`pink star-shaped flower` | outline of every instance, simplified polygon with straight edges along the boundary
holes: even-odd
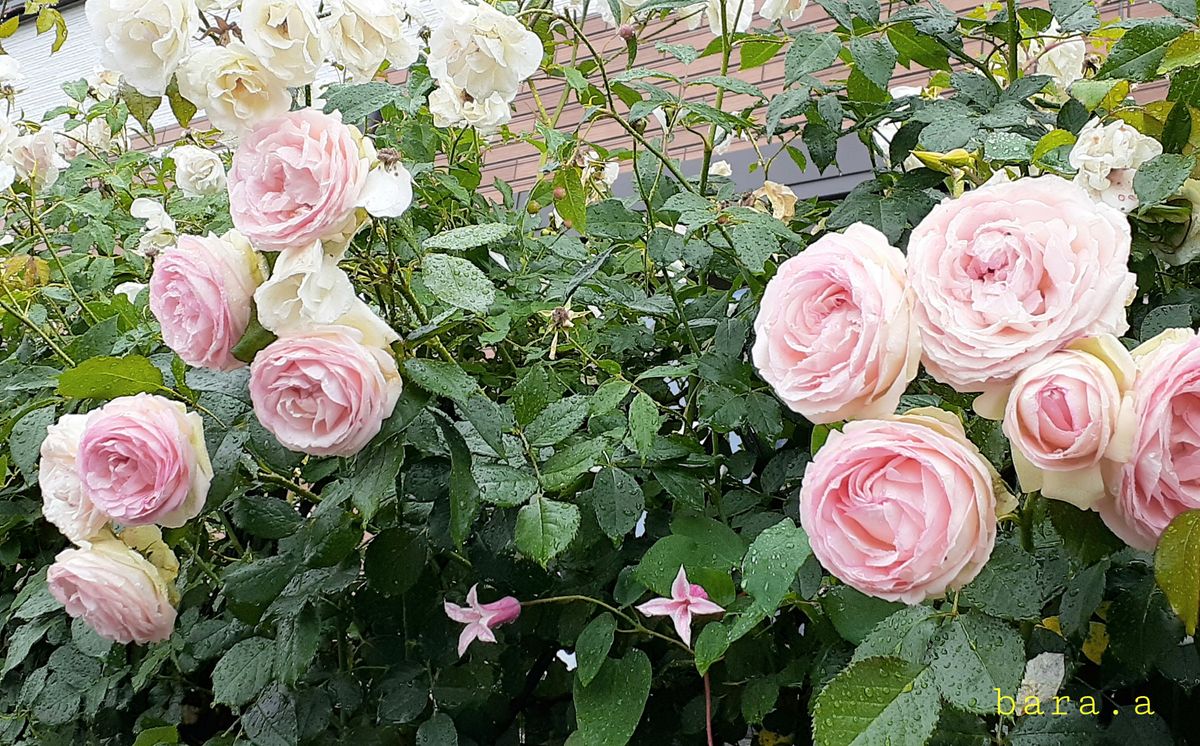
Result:
[[[682,564],[672,585],[670,598],[656,598],[634,608],[647,616],[671,616],[677,633],[686,645],[690,646],[691,634],[691,624],[693,615],[702,615],[724,613],[723,607],[709,600],[706,591],[699,585],[689,583]]]
[[[480,604],[477,598],[477,585],[473,585],[467,595],[467,607],[444,601],[444,609],[447,616],[452,620],[466,625],[459,637],[458,652],[460,657],[464,655],[470,644],[476,639],[489,643],[496,643],[493,628],[517,620],[521,610],[520,601],[514,597],[507,596],[495,602]]]

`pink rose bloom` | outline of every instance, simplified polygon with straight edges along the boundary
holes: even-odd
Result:
[[[83,490],[76,463],[79,446],[87,421],[87,416],[67,414],[61,417],[57,423],[50,426],[40,448],[39,483],[43,499],[43,516],[53,524],[73,543],[79,544],[94,537],[108,524],[108,517],[96,507]]]
[[[686,646],[691,644],[691,626],[693,616],[724,613],[724,608],[709,599],[707,593],[701,585],[689,583],[685,569],[682,564],[672,584],[670,598],[656,598],[635,607],[638,611],[647,616],[667,616],[671,618],[677,634]]]
[[[1131,240],[1129,222],[1120,211],[1092,200],[1082,188],[1054,175],[983,186],[955,199],[944,199],[914,230],[908,246],[908,277],[916,295],[916,319],[921,331],[924,364],[934,377],[962,392],[982,391],[1009,383],[1020,371],[1081,337],[1123,333],[1128,326],[1124,309],[1133,295],[1135,278],[1127,269]]]
[[[232,355],[232,350],[244,334],[250,319],[254,291],[264,279],[266,266],[243,236],[236,231],[231,231],[221,238],[211,234],[206,237],[184,235],[179,237],[177,245],[169,248],[156,259],[150,282],[150,308],[160,324],[164,341],[188,365],[226,371],[246,365]]]
[[[374,157],[373,149],[357,130],[342,123],[340,114],[326,114],[314,109],[302,109],[271,119],[256,126],[235,151],[228,179],[231,218],[236,228],[261,250],[279,251],[292,246],[306,246],[318,240],[344,244],[358,227],[357,214]]]
[[[789,408],[818,424],[846,419],[879,417],[893,414],[908,383],[916,376],[920,357],[920,336],[913,319],[913,297],[907,287],[904,256],[881,232],[858,222],[841,233],[827,233],[802,252],[784,262],[766,288],[755,323],[754,363],[761,376]]]
[[[468,592],[466,608],[444,600],[444,612],[452,620],[466,625],[460,635],[457,649],[460,657],[464,655],[470,644],[477,639],[487,643],[496,643],[494,628],[515,621],[519,616],[521,609],[520,601],[510,595],[491,603],[479,604],[477,597],[477,585],[473,585]]]
[[[842,432],[833,432],[806,469],[800,493],[800,516],[815,556],[830,573],[861,592],[884,599],[914,604],[964,585],[974,578],[989,558],[995,541],[997,504],[996,477],[988,463],[967,439],[958,418],[941,410],[923,409],[890,419],[849,422]]]
[[[388,351],[362,344],[360,332],[347,327],[317,327],[303,335],[282,337],[257,354],[251,367],[250,390],[254,411],[260,423],[288,448],[313,455],[351,456],[362,449],[379,431],[383,422],[392,412],[401,392],[402,384],[395,361]]]
[[[1114,497],[1112,503],[1100,503],[1100,513],[1111,530],[1132,547],[1151,551],[1170,521],[1181,513],[1200,507],[1200,340],[1191,329],[1172,329],[1145,343],[1133,352],[1139,367],[1134,387],[1134,432],[1131,458],[1114,473],[1109,481]]]
[[[47,573],[48,590],[72,618],[81,618],[101,637],[123,644],[161,642],[171,636],[177,613],[171,602],[171,590],[159,568],[120,541],[111,537],[77,548],[67,549],[59,553]]]
[[[197,414],[188,412],[183,404],[142,392],[134,396],[121,397],[90,413],[79,446],[77,465],[84,490],[97,508],[117,523],[126,526],[156,524],[168,527],[179,527],[198,514],[203,507],[213,473],[204,439],[202,419]]]
[[[1002,429],[1012,444],[1014,464],[1024,492],[1040,491],[1045,497],[1070,502],[1083,509],[1091,508],[1106,495],[1103,470],[1106,461],[1128,461],[1133,431],[1133,402],[1126,393],[1134,377],[1134,361],[1114,336],[1088,340],[1080,348],[1055,352],[1018,375],[1005,408]]]

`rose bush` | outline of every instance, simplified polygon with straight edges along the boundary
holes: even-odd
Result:
[[[0,297],[0,744],[695,744],[1167,744],[1195,739],[1200,609],[1200,291],[1196,282],[1200,76],[1196,7],[1173,1],[1116,19],[1089,2],[991,4],[787,2],[408,3],[391,0],[91,0],[85,29],[70,28],[53,2],[24,5],[55,50],[69,34],[90,35],[107,69],[63,86],[69,103],[31,118],[22,76],[40,63],[0,56],[0,201],[4,202]],[[836,182],[797,177],[838,166]]]

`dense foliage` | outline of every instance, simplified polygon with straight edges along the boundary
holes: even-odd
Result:
[[[1017,500],[1001,499],[994,549],[972,582],[905,603],[863,594],[822,567],[801,524],[799,493],[806,469],[846,417],[817,425],[784,405],[753,365],[754,325],[769,278],[819,237],[865,222],[901,249],[936,204],[996,180],[1104,169],[1090,186],[1104,199],[1123,182],[1135,276],[1125,348],[1200,320],[1200,293],[1189,262],[1200,250],[1194,222],[1200,33],[1196,3],[1164,0],[1161,18],[1103,22],[1090,0],[1051,0],[1049,10],[1008,1],[956,15],[936,0],[882,6],[875,0],[821,0],[832,30],[801,28],[795,2],[768,21],[735,3],[652,0],[639,8],[612,1],[620,53],[600,60],[576,10],[502,3],[501,9],[536,34],[545,53],[527,88],[562,82],[561,102],[539,96],[536,129],[515,132],[501,115],[464,93],[454,122],[430,96],[451,88],[418,34],[404,82],[366,81],[343,61],[350,83],[292,85],[286,104],[297,110],[313,102],[369,134],[382,169],[400,160],[412,179],[412,208],[359,223],[340,264],[369,308],[400,336],[386,348],[404,380],[398,403],[366,447],[323,457],[287,449],[254,415],[247,367],[219,371],[188,365],[165,344],[145,286],[164,246],[232,228],[227,190],[184,187],[177,146],[161,146],[148,120],[162,100],[186,126],[185,141],[230,157],[245,109],[224,105],[224,132],[208,131],[193,69],[144,87],[98,79],[67,84],[73,103],[37,122],[7,123],[18,143],[3,145],[17,177],[1,195],[8,235],[0,287],[0,538],[2,637],[0,743],[509,744],[971,744],[1173,743],[1195,736],[1200,658],[1193,635],[1200,603],[1200,517],[1182,512],[1155,553],[1126,546],[1094,511],[1021,489],[1003,424],[975,413],[973,398],[920,370],[897,408],[937,407],[961,418],[967,435]],[[140,392],[166,397],[200,417],[213,473],[201,513],[161,532],[178,561],[177,617],[168,640],[117,645],[66,614],[47,586],[47,569],[70,542],[44,518],[38,480],[42,443],[54,422]],[[839,139],[851,136],[872,150],[876,174],[839,200],[799,199],[775,183],[741,194],[712,153],[728,137],[756,143],[756,180],[780,157],[820,171],[835,164]],[[483,603],[515,596],[520,615],[459,653],[460,624],[447,615],[473,589]],[[488,150],[518,139],[542,153],[537,185],[521,195],[487,173]],[[696,613],[689,643],[668,620],[635,609],[652,597],[670,597],[682,566],[693,598],[721,606],[724,615]],[[706,49],[653,42],[662,18],[703,14],[715,36]],[[632,64],[641,45],[688,64],[716,56],[721,74],[692,78]],[[238,16],[206,9],[184,34],[228,43]],[[769,96],[742,74],[784,57],[786,86]],[[248,363],[276,338],[254,318],[232,353]],[[612,121],[628,135],[618,149],[588,143],[590,127]],[[928,70],[921,92],[888,92],[897,68]],[[699,172],[675,153],[686,132],[705,141]],[[1092,120],[1129,126],[1083,148]],[[631,197],[613,197],[608,163],[632,181]],[[49,6],[39,30],[61,20]],[[322,7],[321,20],[353,3]],[[1200,508],[1194,482],[1184,497]]]

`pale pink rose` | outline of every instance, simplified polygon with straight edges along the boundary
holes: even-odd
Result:
[[[101,637],[123,644],[160,642],[171,637],[177,610],[172,606],[170,589],[157,567],[120,541],[110,537],[90,543],[81,548],[67,549],[59,553],[47,572],[47,583],[50,593],[60,602],[71,617],[81,618]]]
[[[1133,402],[1127,392],[1133,378],[1133,359],[1116,338],[1108,335],[1081,348],[1056,352],[1022,372],[1015,381],[1005,409],[1002,428],[1012,445],[1014,462],[1023,492],[1040,491],[1044,497],[1070,502],[1083,509],[1091,508],[1106,495],[1103,473],[1106,461],[1122,462],[1128,459],[1133,431]]]
[[[1127,328],[1125,309],[1133,294],[1135,277],[1127,270],[1131,240],[1129,222],[1120,211],[1092,200],[1082,188],[1055,175],[991,184],[941,202],[914,230],[908,246],[908,274],[916,296],[916,319],[921,330],[924,364],[934,377],[966,393],[1008,384],[1019,372],[1080,337],[1123,333]]]
[[[78,544],[94,537],[108,524],[108,517],[96,507],[83,491],[76,463],[79,445],[88,416],[69,414],[61,417],[56,424],[50,426],[40,448],[39,483],[43,499],[43,516],[53,524],[72,542]]]
[[[466,625],[460,635],[458,643],[458,655],[463,656],[471,643],[476,640],[488,643],[496,643],[494,628],[515,621],[519,616],[521,609],[519,600],[509,595],[496,601],[480,604],[477,598],[477,585],[473,585],[468,592],[466,608],[444,600],[444,612],[452,620]]]
[[[373,150],[357,131],[342,122],[339,114],[325,114],[313,109],[302,109],[265,121],[254,128],[235,151],[228,179],[231,218],[235,226],[259,249],[275,251],[294,246],[303,246],[319,240],[343,244],[357,228],[356,208],[360,206],[374,154]]]
[[[858,222],[841,233],[827,233],[798,255],[783,262],[766,288],[754,325],[756,337],[751,354],[760,375],[790,409],[819,424],[846,419],[878,417],[893,414],[907,385],[917,374],[920,355],[919,332],[913,320],[913,297],[907,286],[904,255],[875,229]]]
[[[189,365],[225,371],[245,366],[231,352],[245,332],[250,320],[254,291],[264,279],[265,265],[246,239],[235,230],[222,237],[181,235],[177,244],[164,251],[155,261],[150,283],[149,307],[160,323],[164,342]]]
[[[202,419],[197,414],[188,412],[182,403],[144,393],[112,400],[103,407],[88,414],[88,421],[80,441],[77,463],[83,488],[96,507],[122,526],[156,524],[168,527],[179,527],[198,514],[203,507],[213,473],[204,440]]]
[[[1172,519],[1186,511],[1200,508],[1200,340],[1192,330],[1169,330],[1133,351],[1140,367],[1134,386],[1134,433],[1131,459],[1111,475],[1109,485],[1115,494],[1112,503],[1100,503],[1100,513],[1111,530],[1133,547],[1150,552]]]
[[[257,354],[251,368],[250,391],[254,411],[260,423],[286,447],[296,451],[322,456],[348,456],[357,453],[378,433],[384,420],[391,415],[401,392],[401,381],[395,361],[388,351],[362,344],[360,332],[347,327],[316,327],[304,335],[282,337]]]
[[[913,604],[961,587],[974,578],[990,556],[995,541],[997,500],[995,475],[986,461],[967,439],[958,418],[939,410],[919,410],[895,418],[849,422],[841,432],[834,431],[806,469],[800,493],[800,516],[814,554],[829,573],[863,593],[888,600]]]

